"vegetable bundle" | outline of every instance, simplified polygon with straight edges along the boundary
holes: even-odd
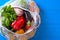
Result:
[[[6,5],[8,6],[4,6],[2,9],[2,14],[1,12],[2,20],[2,25],[13,32],[15,32],[17,34],[21,34],[27,31],[31,26],[31,22],[33,21],[33,17],[31,15],[29,11],[24,10],[20,8],[14,8],[10,6],[12,5]]]

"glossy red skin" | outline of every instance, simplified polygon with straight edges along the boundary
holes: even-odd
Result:
[[[24,17],[19,17],[21,16],[17,17],[17,19],[13,22],[12,22],[11,26],[14,30],[18,30],[22,28],[24,24],[25,20],[24,22]]]
[[[25,28],[27,31],[30,27],[30,25],[26,25]]]

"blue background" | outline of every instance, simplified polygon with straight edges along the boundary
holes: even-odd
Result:
[[[34,37],[28,40],[60,40],[60,0],[34,0],[37,4],[40,9],[41,22],[41,24],[39,28],[38,28]],[[9,0],[0,0],[0,6],[4,4],[4,3],[8,1]],[[1,36],[0,35],[0,40],[4,40],[5,39]]]

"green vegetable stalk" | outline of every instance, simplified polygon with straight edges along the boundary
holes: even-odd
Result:
[[[2,19],[2,25],[9,29],[11,28],[9,27],[12,21],[13,22],[16,18],[16,14],[14,10],[11,6],[12,5],[9,5],[5,6],[2,8],[3,12],[1,13]]]

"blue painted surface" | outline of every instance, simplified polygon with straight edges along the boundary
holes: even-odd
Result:
[[[33,0],[36,2],[40,9],[41,22],[41,24],[39,28],[38,28],[34,37],[28,40],[60,40],[60,0]],[[0,5],[2,5],[8,0],[0,0]],[[1,35],[0,38],[1,40],[5,40],[4,39]]]

